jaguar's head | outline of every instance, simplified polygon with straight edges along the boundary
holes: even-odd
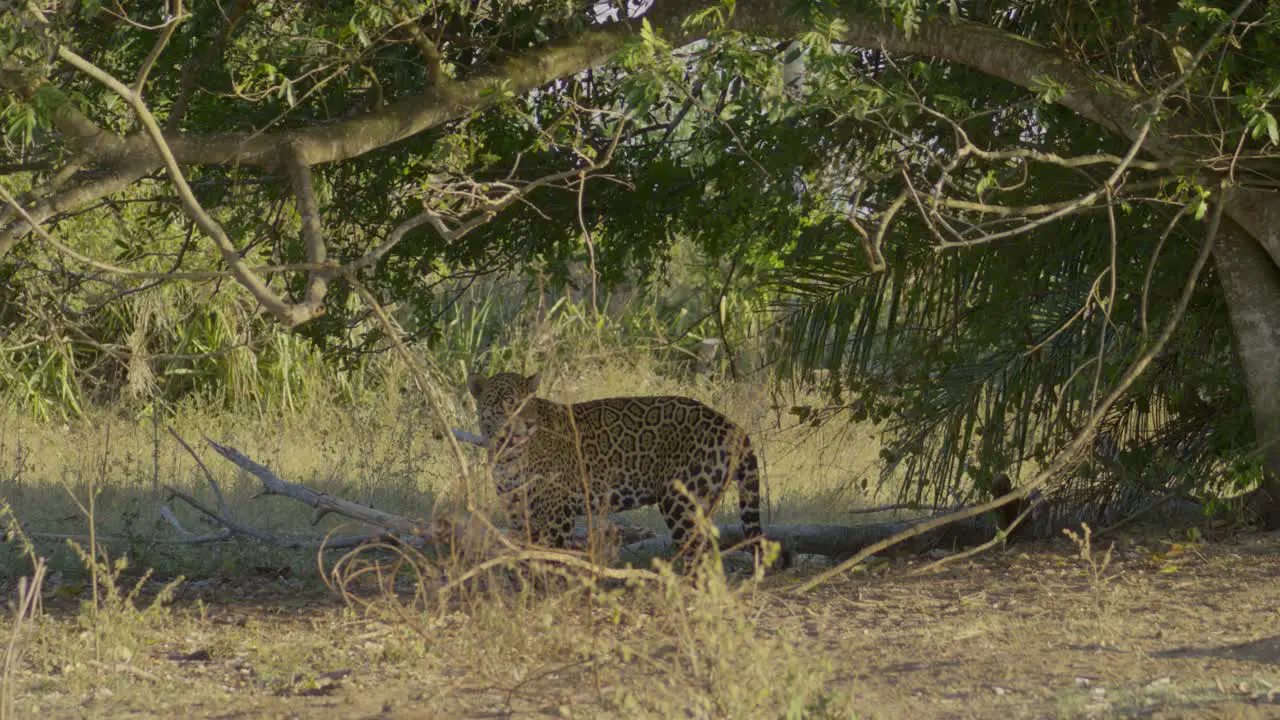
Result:
[[[541,374],[537,373],[526,377],[516,373],[498,373],[490,377],[479,374],[470,374],[467,379],[468,389],[475,398],[480,429],[490,447],[496,449],[502,443],[517,444],[526,439],[535,431],[535,415],[532,410],[531,403],[538,386]]]

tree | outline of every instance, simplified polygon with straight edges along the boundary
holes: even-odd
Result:
[[[1051,455],[1150,338],[1149,330],[1195,257],[1193,219],[1224,218],[1211,248],[1220,294],[1200,286],[1165,368],[1133,397],[1159,400],[1162,428],[1215,424],[1205,407],[1229,407],[1237,378],[1206,372],[1223,348],[1220,312],[1228,319],[1264,475],[1254,504],[1271,527],[1280,525],[1280,204],[1272,188],[1279,9],[1272,3],[1159,2],[1143,5],[1101,0],[1035,4],[982,0],[929,5],[913,0],[838,3],[666,2],[612,20],[603,8],[545,3],[342,2],[316,8],[243,0],[227,7],[169,8],[106,24],[99,4],[24,10],[0,20],[6,60],[0,72],[10,136],[9,191],[25,193],[0,221],[0,257],[19,251],[18,241],[103,202],[149,200],[162,222],[194,224],[217,252],[199,261],[172,246],[164,260],[181,259],[190,279],[229,273],[267,312],[319,340],[340,335],[361,282],[376,294],[425,302],[440,269],[479,271],[508,261],[563,258],[590,231],[605,274],[653,267],[673,234],[692,235],[742,282],[780,264],[790,295],[791,368],[832,368],[836,396],[854,380],[872,413],[895,416],[917,474],[993,473],[1040,442]],[[66,257],[99,272],[134,278],[148,248],[129,246],[122,269],[37,233]],[[967,395],[928,393],[945,366],[986,374]],[[260,211],[291,196],[297,219],[263,228]],[[978,305],[940,300],[968,294],[1014,320],[973,324]],[[906,399],[867,393],[872,360],[898,371],[877,378]],[[784,85],[783,67],[804,58],[803,88]],[[923,324],[947,341],[902,333],[904,319]],[[277,266],[255,268],[243,257],[254,250]],[[1195,393],[1178,393],[1180,374],[1199,380]],[[180,201],[151,180],[163,169]],[[1078,350],[1087,338],[1096,344],[1096,360]],[[607,168],[618,183],[589,179]],[[263,279],[292,270],[288,283]],[[1071,381],[1091,366],[1090,383]]]

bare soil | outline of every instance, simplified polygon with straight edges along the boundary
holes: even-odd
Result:
[[[818,590],[803,600],[778,600],[781,607],[810,616],[806,629],[816,646],[845,659],[846,677],[867,717],[902,718],[1036,717],[1280,718],[1280,533],[1211,544],[1186,545],[1133,537],[1117,540],[1110,566],[1097,575],[1087,571],[1074,546],[1065,541],[989,554],[937,574],[912,576],[903,571],[922,562],[908,560],[879,579],[854,579]],[[1093,547],[1095,557],[1105,551],[1106,538]]]
[[[1090,563],[1070,541],[1025,544],[954,563],[933,574],[914,574],[928,559],[904,557],[861,570],[800,596],[790,590],[814,570],[798,568],[766,580],[743,606],[755,631],[765,638],[782,639],[828,663],[829,708],[809,707],[807,717],[926,718],[1280,718],[1280,533],[1244,535],[1208,543],[1177,543],[1149,534],[1094,539]],[[658,714],[625,700],[651,693],[690,693],[687,717],[717,717],[715,710],[695,709],[696,690],[678,688],[654,660],[663,654],[662,637],[649,637],[650,660],[618,661],[607,668],[556,654],[557,643],[581,629],[549,618],[545,627],[522,628],[508,673],[503,646],[466,636],[478,626],[440,619],[437,644],[370,621],[309,581],[265,577],[257,581],[187,583],[160,635],[132,657],[81,661],[62,668],[40,659],[57,653],[36,643],[18,676],[18,717],[367,718],[653,717]],[[601,624],[597,639],[643,632],[643,609],[631,620]],[[53,587],[45,601],[50,616],[74,613],[75,599]],[[1111,562],[1103,567],[1107,546],[1114,542]]]

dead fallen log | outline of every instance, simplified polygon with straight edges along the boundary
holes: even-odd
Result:
[[[424,523],[399,515],[383,511],[310,489],[300,484],[285,481],[267,467],[251,459],[236,449],[205,437],[205,442],[223,457],[257,478],[262,484],[264,489],[260,495],[280,495],[303,503],[314,509],[312,525],[317,524],[326,514],[333,513],[406,536],[424,536],[429,534],[428,529]]]
[[[218,499],[218,509],[208,508],[190,495],[170,488],[171,495],[198,510],[223,529],[215,536],[200,537],[198,541],[212,541],[241,536],[292,548],[349,546],[392,538],[417,545],[465,543],[474,548],[474,543],[512,545],[502,531],[481,518],[464,517],[451,522],[428,523],[345,500],[281,478],[278,474],[234,448],[206,438],[205,442],[217,453],[259,480],[264,488],[259,496],[280,495],[313,507],[312,525],[331,512],[380,530],[369,534],[325,541],[318,537],[313,539],[287,538],[243,525],[232,518],[216,482],[206,470],[206,477]],[[918,520],[857,526],[804,524],[768,526],[766,534],[792,552],[838,558],[845,557],[928,518]],[[933,547],[971,545],[990,539],[996,533],[994,524],[979,517],[970,522],[953,524],[922,535],[902,547],[908,552],[922,552]],[[645,537],[652,534],[624,522],[616,516],[609,516],[605,522],[620,533],[623,553],[653,555],[674,551],[670,537]],[[721,547],[730,548],[743,542],[741,527],[735,522],[718,527]],[[484,438],[453,428],[454,437],[463,442],[482,445]],[[586,528],[580,524],[575,535],[585,543]]]
[[[765,535],[793,553],[840,558],[850,556],[864,548],[931,518],[922,518],[918,520],[855,526],[808,524],[773,524],[765,527]],[[974,521],[947,526],[914,538],[895,550],[911,554],[918,554],[937,547],[955,547],[976,544],[990,539],[996,532],[995,524],[978,518]],[[655,537],[624,545],[621,552],[645,555],[674,551],[670,537]],[[729,549],[746,541],[741,526],[735,522],[717,526],[721,547]]]

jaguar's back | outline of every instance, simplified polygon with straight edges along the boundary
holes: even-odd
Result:
[[[481,431],[487,439],[499,490],[517,531],[527,531],[532,541],[560,547],[568,542],[574,518],[587,512],[588,488],[592,508],[606,513],[657,504],[678,548],[697,550],[685,544],[695,530],[695,502],[708,512],[719,500],[730,478],[737,483],[744,534],[749,540],[761,537],[758,462],[746,432],[715,410],[691,398],[675,396],[618,397],[565,405],[534,397],[539,377],[500,372],[492,377],[470,375],[467,385],[476,399]]]

